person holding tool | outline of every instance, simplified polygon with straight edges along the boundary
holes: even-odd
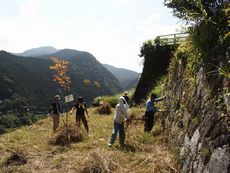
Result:
[[[146,132],[150,132],[152,130],[154,123],[154,113],[160,110],[154,106],[154,103],[160,101],[166,97],[164,96],[160,98],[157,98],[157,95],[153,93],[152,93],[149,99],[147,100],[146,105],[146,109],[144,119],[145,120],[144,127],[144,131]]]

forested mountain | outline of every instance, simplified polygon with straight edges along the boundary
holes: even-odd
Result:
[[[34,48],[27,50],[21,53],[15,53],[15,55],[27,57],[36,57],[44,55],[46,55],[54,53],[58,51],[56,48],[49,46],[43,46],[45,47]]]
[[[80,51],[72,49],[63,49],[61,50],[60,50],[51,54],[43,54],[43,56],[37,56],[38,58],[49,59],[51,57],[57,57],[61,59],[67,60],[73,58],[73,57],[82,59],[87,58],[97,59],[93,56],[93,55],[89,53],[84,51]]]
[[[87,95],[92,95],[96,96],[100,93],[101,95],[108,94],[112,94],[122,90],[122,89],[119,82],[113,74],[109,71],[102,65],[96,59],[93,55],[87,52],[70,49],[63,49],[53,54],[41,56],[38,58],[48,59],[51,57],[58,57],[56,58],[67,60],[71,62],[72,67],[74,70],[70,72],[70,77],[73,76],[73,78],[77,78],[81,81],[88,80],[87,83],[90,82],[85,88],[86,83],[83,85],[82,81],[78,90]],[[97,89],[96,95],[95,94],[95,82],[98,82],[101,86],[105,92],[103,93],[102,94],[100,87],[98,91]],[[76,82],[72,81],[72,86],[78,85],[79,87],[79,83],[74,83]],[[88,88],[86,93],[82,92],[87,88]]]
[[[56,94],[64,95],[52,78],[53,72],[49,70],[49,66],[52,64],[50,59],[46,59],[30,57],[22,57],[14,55],[4,51],[0,51],[0,98],[1,102],[0,107],[2,112],[9,110],[18,111],[22,111],[28,107],[35,110],[46,110],[53,96]],[[75,98],[80,95],[81,95],[85,98],[87,102],[91,102],[93,98],[99,95],[107,95],[116,93],[122,90],[117,79],[90,54],[72,50],[63,50],[51,55],[61,59],[65,57],[70,62],[68,75],[71,77],[71,89],[70,93],[74,95]]]
[[[124,90],[126,90],[136,87],[140,74],[134,71],[129,70],[122,68],[117,68],[113,66],[107,64],[103,64],[104,66],[105,67],[119,80],[121,85]]]
[[[95,57],[89,53],[84,51],[80,51],[71,49],[65,49],[57,50],[57,49],[50,46],[46,46],[48,47],[43,47],[35,48],[28,50],[24,51],[23,53],[17,54],[15,55],[19,55],[25,57],[35,57],[44,59],[48,59],[51,57],[58,57],[58,58],[67,60],[72,58],[73,57],[82,59],[85,58],[91,58],[95,59]],[[117,68],[113,66],[107,64],[103,64],[103,66],[115,76],[119,81],[121,85],[124,90],[128,90],[135,87],[137,84],[140,74],[134,71],[129,70],[122,68]]]

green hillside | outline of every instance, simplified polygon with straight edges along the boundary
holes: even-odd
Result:
[[[2,100],[1,106],[2,106],[1,112],[2,111],[4,112],[11,109],[8,108],[11,107],[16,111],[20,111],[17,109],[23,106],[27,106],[33,109],[45,109],[50,101],[51,97],[58,92],[56,85],[52,80],[52,74],[49,69],[51,62],[46,60],[39,59],[33,58],[26,58],[15,56],[7,52],[1,51],[0,54],[0,74],[1,78],[0,87],[0,100]]]
[[[27,57],[21,57],[13,55],[2,50],[0,53],[0,97],[1,103],[0,105],[2,113],[13,109],[13,112],[22,111],[18,109],[24,109],[28,107],[32,110],[46,110],[52,98],[55,94],[59,94],[64,96],[60,89],[59,89],[57,85],[52,79],[53,72],[49,70],[49,66],[52,64],[50,60],[46,59]],[[69,68],[69,75],[71,78],[71,89],[70,93],[74,94],[75,98],[80,95],[84,97],[87,102],[91,102],[96,96],[101,95],[107,95],[116,93],[122,90],[116,78],[106,69],[92,56],[83,56],[73,57],[69,58],[70,63]],[[85,86],[83,81],[86,79],[91,82],[89,85]],[[95,87],[95,82],[99,83],[100,87]]]

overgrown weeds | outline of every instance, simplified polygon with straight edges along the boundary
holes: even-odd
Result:
[[[100,107],[96,108],[96,113],[100,114],[100,115],[104,114],[108,115],[112,113],[112,109],[111,111],[112,108],[110,104],[108,103],[103,103]]]
[[[95,98],[93,102],[93,105],[98,106],[100,106],[104,104],[108,104],[114,108],[115,108],[116,104],[118,103],[119,95],[114,95],[116,96],[104,96]]]

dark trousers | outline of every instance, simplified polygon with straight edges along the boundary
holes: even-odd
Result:
[[[152,130],[154,123],[154,111],[146,111],[145,113],[144,120],[145,118],[144,131],[146,132],[150,132]]]
[[[54,114],[52,115],[53,123],[53,131],[55,132],[59,125],[59,114]]]
[[[84,126],[88,133],[89,130],[88,123],[86,118],[85,115],[76,115],[76,124],[79,128],[80,126],[81,120]]]
[[[114,126],[111,138],[110,139],[109,143],[112,144],[115,142],[116,137],[119,131],[119,142],[122,147],[124,145],[125,137],[125,133],[124,122],[123,122],[120,124],[115,121],[114,122]]]

